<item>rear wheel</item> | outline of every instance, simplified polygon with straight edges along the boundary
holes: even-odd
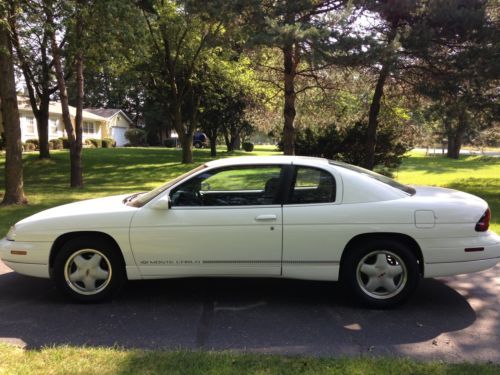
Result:
[[[366,244],[359,242],[347,250],[346,258],[342,266],[342,280],[359,301],[370,307],[377,308],[389,308],[405,302],[415,289],[420,278],[417,258],[407,246],[394,240],[376,240]]]
[[[54,262],[53,277],[57,287],[63,294],[72,299],[81,302],[97,302],[110,298],[121,286],[125,278],[125,273],[122,259],[114,245],[108,241],[100,241],[83,238],[77,238],[67,242],[57,255]]]

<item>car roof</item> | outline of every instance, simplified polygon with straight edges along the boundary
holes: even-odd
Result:
[[[249,156],[226,158],[214,160],[206,163],[206,167],[218,167],[240,165],[269,164],[302,164],[314,166],[315,165],[328,165],[328,160],[323,158],[300,156],[272,155],[274,156]]]

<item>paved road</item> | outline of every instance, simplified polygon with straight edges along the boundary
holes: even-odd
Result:
[[[49,280],[30,278],[15,274],[0,262],[0,340],[31,348],[62,344],[96,346],[120,345],[126,347],[175,349],[179,348],[247,351],[269,353],[340,356],[338,355],[386,355],[409,356],[419,359],[440,359],[448,361],[489,361],[500,362],[500,300],[500,266],[478,274],[450,278],[424,280],[410,303],[396,310],[386,311],[367,310],[354,307],[348,297],[343,295],[339,285],[332,283],[261,279],[190,279],[130,282],[113,302],[95,305],[70,304],[61,299]]]

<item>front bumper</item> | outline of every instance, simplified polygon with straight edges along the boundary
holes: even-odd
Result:
[[[0,258],[8,267],[21,274],[37,277],[45,278],[49,278],[49,256],[52,243],[48,242],[28,242],[10,241],[4,238],[0,242]]]

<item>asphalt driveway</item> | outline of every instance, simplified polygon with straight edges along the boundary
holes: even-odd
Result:
[[[61,298],[49,280],[25,277],[12,272],[0,261],[0,340],[31,348],[60,344],[98,346],[118,345],[125,347],[177,349],[204,349],[246,351],[269,353],[338,356],[343,355],[387,355],[408,356],[419,359],[439,359],[449,361],[489,361],[500,362],[500,265],[483,273],[447,278],[423,280],[411,302],[396,310],[384,311],[368,310],[355,307],[337,283],[266,279],[188,279],[130,282],[113,302],[94,305],[69,304]]]

